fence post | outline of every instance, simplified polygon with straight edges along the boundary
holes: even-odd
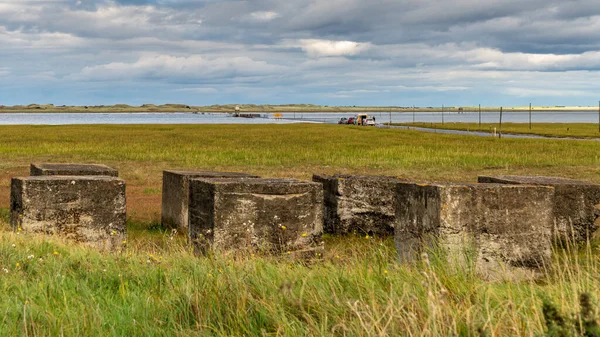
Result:
[[[500,114],[499,127],[498,138],[501,138],[502,136],[502,119],[503,111],[503,107],[500,107]]]
[[[478,108],[479,114],[479,127],[481,127],[481,105],[480,103]]]
[[[442,105],[441,113],[442,121],[442,126],[444,123],[444,105]]]
[[[529,107],[529,128],[531,131],[532,127],[532,107],[530,102]]]

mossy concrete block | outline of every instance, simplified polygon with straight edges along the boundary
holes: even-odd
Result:
[[[105,165],[97,164],[77,164],[67,163],[69,164],[61,163],[34,163],[30,165],[30,176],[37,176],[61,175],[68,176],[107,176],[118,177],[118,171]]]
[[[481,183],[520,184],[551,186],[555,188],[555,195],[553,211],[554,217],[554,238],[560,242],[571,241],[577,243],[585,243],[599,227],[598,210],[600,207],[600,185],[582,181],[555,177],[535,176],[479,176],[477,180]]]
[[[475,261],[476,271],[486,279],[517,279],[537,277],[551,261],[552,241],[552,209],[554,197],[554,188],[543,186],[487,184],[429,184],[397,183],[395,243],[402,261],[411,261],[417,259],[420,253],[434,247],[441,248],[441,252],[447,254],[450,261],[460,262]]]
[[[193,171],[171,170],[165,170],[163,174],[162,201],[162,224],[169,227],[178,228],[186,231],[188,227],[189,184],[189,180],[193,178],[257,178],[259,177],[245,173],[208,171]]]
[[[322,224],[323,192],[320,184],[292,179],[220,179],[190,179],[189,235],[196,252],[205,253],[211,250],[218,251],[254,251],[277,254],[281,253],[308,256],[320,254],[322,247]]]
[[[324,195],[324,232],[330,234],[346,234],[350,233],[386,235],[393,233],[395,220],[394,200],[396,192],[396,183],[404,181],[398,177],[384,176],[338,175],[330,176],[313,175],[313,181],[323,184]]]
[[[14,230],[26,232],[60,236],[70,240],[103,250],[116,250],[120,249],[126,237],[126,186],[124,181],[117,178],[105,176],[38,176],[36,177],[13,178],[11,182],[11,195],[10,202],[11,216],[10,221]]]

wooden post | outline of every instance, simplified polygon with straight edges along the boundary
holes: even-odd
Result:
[[[391,128],[392,124],[392,112],[390,109],[389,114],[389,124],[388,128]]]
[[[599,121],[598,124],[599,122],[598,128],[599,133],[600,131],[600,100],[599,102]]]
[[[500,107],[500,113],[499,128],[498,137],[501,138],[502,136],[502,121],[503,109],[504,108]]]
[[[415,107],[413,104],[413,124],[415,124]]]
[[[532,127],[532,111],[531,102],[529,105],[529,128],[531,131]]]
[[[442,105],[441,113],[442,121],[442,126],[444,123],[444,105]]]
[[[481,107],[480,103],[478,108],[479,114],[479,127],[481,127]]]

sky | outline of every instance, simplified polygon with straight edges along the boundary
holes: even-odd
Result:
[[[421,106],[473,106],[570,105],[595,106],[600,98],[600,1],[591,0],[228,0],[0,0],[0,105],[30,104],[81,105],[167,103],[202,105],[237,103],[272,104],[305,103],[325,105]]]

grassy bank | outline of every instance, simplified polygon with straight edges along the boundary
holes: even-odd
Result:
[[[588,138],[600,138],[600,132],[597,124],[587,123],[533,123],[530,129],[528,123],[502,123],[502,133],[521,134],[529,134],[546,136],[561,137]],[[452,130],[477,131],[493,133],[494,127],[498,133],[500,129],[499,123],[482,123],[481,126],[477,123],[403,123],[394,125],[412,126]]]
[[[169,168],[189,168],[243,171],[266,176],[309,178],[313,172],[387,174],[422,180],[476,181],[477,174],[545,174],[585,179],[600,183],[600,146],[597,142],[506,139],[445,135],[402,130],[330,125],[286,125],[218,126],[196,125],[124,126],[0,126],[0,291],[5,295],[0,304],[0,335],[64,336],[374,336],[506,335],[537,336],[546,330],[541,302],[547,298],[564,315],[579,311],[578,297],[581,292],[591,293],[596,304],[600,288],[597,250],[594,245],[575,253],[558,251],[548,275],[537,283],[485,283],[469,269],[455,270],[432,255],[414,266],[402,266],[396,260],[392,241],[388,239],[358,237],[325,239],[327,248],[323,261],[304,263],[290,260],[285,256],[219,256],[197,259],[186,249],[184,236],[164,230],[159,226],[161,170]],[[105,255],[54,240],[46,241],[9,232],[6,224],[10,176],[27,175],[29,163],[35,161],[104,163],[119,169],[128,186],[129,235],[126,252],[118,255]]]
[[[0,305],[0,334],[7,336],[314,336],[540,336],[547,328],[543,310],[543,301],[549,301],[565,318],[579,311],[578,298],[580,293],[598,294],[600,290],[598,259],[590,249],[578,254],[557,253],[556,265],[540,283],[484,283],[469,269],[454,269],[431,255],[413,265],[405,266],[398,264],[390,241],[370,238],[327,239],[328,252],[323,260],[307,264],[289,260],[285,257],[231,256],[200,258],[192,256],[178,238],[172,240],[165,234],[158,245],[134,244],[122,255],[105,255],[58,242],[0,232],[0,290],[4,295]]]

